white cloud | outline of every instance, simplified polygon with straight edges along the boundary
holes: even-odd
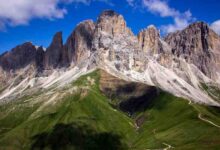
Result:
[[[148,8],[149,11],[153,13],[158,14],[162,17],[168,17],[172,16],[173,17],[179,15],[179,12],[174,9],[169,7],[167,3],[165,1],[157,0],[144,0],[142,1],[144,6]]]
[[[174,23],[174,24],[163,25],[161,28],[164,33],[168,33],[178,31],[176,30],[181,30],[185,28],[189,25],[190,21],[194,20],[193,19],[191,16],[191,15],[190,11],[187,11],[183,14],[179,14],[181,15],[175,16],[173,17]]]
[[[133,6],[134,6],[134,0],[126,0],[128,4],[128,5]]]
[[[108,2],[108,0],[0,0],[0,29],[4,29],[7,25],[11,26],[24,25],[30,23],[28,22],[34,18],[38,18],[43,19],[41,18],[47,19],[51,19],[49,20],[63,18],[67,11],[65,7],[67,4],[76,3],[90,4],[91,2],[96,1],[104,2]],[[62,7],[59,5],[62,4]]]
[[[214,31],[220,35],[220,20],[216,20],[218,21],[213,22],[210,26]]]
[[[142,0],[143,7],[147,8],[148,11],[154,14],[156,14],[162,17],[172,17],[174,22],[173,24],[163,25],[161,28],[164,33],[176,32],[174,31],[179,30],[180,30],[184,28],[193,20],[191,12],[189,10],[183,13],[175,9],[170,7],[166,1],[160,0]]]
[[[0,22],[4,22],[5,24],[14,25],[19,25],[26,24],[33,18],[46,18],[50,19],[59,18],[63,18],[63,17],[67,11],[63,8],[59,8],[58,6],[59,2],[58,0],[7,0],[7,2],[4,0],[0,0]]]

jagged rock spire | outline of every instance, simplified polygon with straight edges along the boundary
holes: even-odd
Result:
[[[140,32],[139,31],[138,38],[139,45],[144,52],[150,55],[154,54],[158,54],[161,53],[160,42],[160,36],[159,32],[154,25],[151,25],[149,26],[145,29]]]
[[[47,49],[45,55],[45,61],[44,59],[45,63],[44,64],[46,69],[54,68],[58,66],[61,61],[61,56],[63,47],[62,32],[57,32],[54,36],[52,42],[48,48]]]
[[[91,49],[92,47],[93,33],[94,35],[95,26],[94,22],[91,20],[86,20],[77,25],[77,26],[70,36],[69,36],[65,45],[65,52],[67,56],[66,60],[67,59],[68,59],[70,64],[78,64],[76,63],[88,57]]]

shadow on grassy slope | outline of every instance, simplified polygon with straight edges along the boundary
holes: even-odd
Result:
[[[86,125],[68,124],[56,124],[51,132],[46,132],[36,135],[32,138],[33,142],[31,149],[35,150],[40,149],[51,149],[56,150],[65,149],[86,150],[117,150],[121,150],[126,149],[126,145],[122,144],[121,139],[121,137],[115,134],[110,133],[106,132],[101,133],[97,133]]]

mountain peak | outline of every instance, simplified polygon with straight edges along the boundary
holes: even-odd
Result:
[[[45,58],[45,63],[46,69],[49,69],[51,67],[57,67],[59,63],[61,56],[63,46],[62,33],[63,32],[57,32],[54,36],[52,42],[48,48],[46,49]]]
[[[77,24],[76,28],[79,26],[87,24],[94,24],[93,20],[89,19],[87,20],[81,21],[81,22]]]
[[[107,11],[103,11],[99,17],[97,23],[97,29],[100,31],[102,31],[110,34],[114,36],[114,35],[121,34],[132,34],[130,30],[130,29],[127,28],[126,22],[123,16],[119,14],[112,10],[105,10]]]
[[[139,44],[142,50],[147,53],[150,54],[156,54],[161,53],[158,50],[159,44],[160,40],[159,42],[160,36],[159,31],[157,29],[154,25],[151,25],[149,26],[143,30],[139,32],[138,37]]]
[[[5,70],[14,70],[22,68],[32,63],[35,57],[36,53],[36,49],[34,45],[30,42],[26,42],[22,44],[17,46],[10,51],[6,53],[3,54],[5,55],[1,55],[0,60],[0,66]]]
[[[107,20],[117,20],[115,19],[123,20],[125,22],[124,18],[123,17],[123,16],[112,10],[106,10],[102,12],[99,16],[97,22],[100,23]]]
[[[195,22],[184,29],[184,30],[173,33],[170,34],[165,37],[165,41],[171,46],[173,54],[177,56],[178,57],[184,58],[187,62],[192,63],[198,67],[205,75],[211,78],[218,78],[218,77],[215,70],[219,69],[218,63],[219,59],[218,52],[219,54],[220,49],[218,48],[220,44],[220,39],[214,31],[210,29],[207,23],[203,22]]]
[[[157,30],[158,29],[154,26],[156,25],[150,24],[152,25],[147,26],[147,29],[153,29]]]
[[[105,10],[100,14],[99,18],[106,17],[120,16],[119,15],[119,14],[113,10]]]
[[[195,22],[191,24],[188,26],[189,28],[194,27],[209,27],[209,26],[206,22],[202,21],[199,21]]]
[[[63,43],[62,36],[62,32],[60,31],[56,33],[55,34],[53,38],[51,46],[53,44],[57,44],[62,45]]]

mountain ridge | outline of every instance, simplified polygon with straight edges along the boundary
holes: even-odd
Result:
[[[62,32],[57,32],[54,37],[50,45],[45,51],[40,47],[35,46],[29,43],[32,48],[34,57],[24,56],[19,56],[17,62],[15,61],[11,68],[6,66],[10,64],[12,59],[8,55],[12,52],[8,52],[0,56],[1,86],[6,89],[1,93],[0,98],[4,98],[12,93],[16,88],[20,94],[19,90],[28,88],[22,84],[15,85],[14,82],[25,83],[32,87],[48,87],[55,83],[55,81],[68,80],[64,83],[70,82],[74,77],[67,79],[70,75],[74,76],[83,72],[85,73],[98,67],[110,72],[114,75],[119,76],[128,80],[132,80],[159,87],[175,95],[186,98],[191,99],[195,102],[219,106],[220,104],[212,99],[201,88],[201,83],[219,85],[220,81],[218,77],[219,68],[217,67],[220,60],[217,55],[220,51],[218,45],[220,42],[220,37],[205,24],[200,22],[189,25],[186,29],[172,33],[162,39],[158,31],[155,27],[151,26],[141,31],[136,37],[127,26],[123,16],[111,10],[106,10],[100,14],[96,22],[88,20],[80,22],[63,44]],[[32,63],[20,63],[19,60],[24,60],[34,62]],[[15,79],[20,75],[20,79]],[[26,47],[24,44],[24,51]],[[5,70],[7,67],[9,71]],[[208,41],[206,37],[209,37]]]

